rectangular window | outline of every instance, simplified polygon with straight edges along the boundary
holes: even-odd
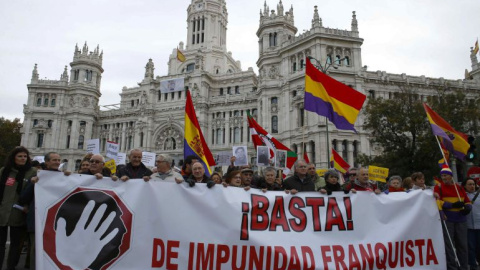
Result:
[[[66,149],[69,149],[70,147],[70,135],[67,135],[66,145]]]
[[[37,137],[37,148],[39,148],[43,147],[43,143],[44,135],[43,133],[39,133]]]

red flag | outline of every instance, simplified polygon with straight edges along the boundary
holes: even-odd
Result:
[[[345,174],[350,167],[350,166],[332,147],[332,154],[330,159],[331,165],[331,167],[335,169],[343,174]]]
[[[283,150],[287,151],[287,158],[286,163],[288,169],[291,169],[293,165],[297,159],[297,154],[281,143],[272,136],[260,126],[250,114],[248,114],[247,117],[253,144],[256,150],[258,146],[267,146],[270,150],[270,157],[272,160],[275,156],[275,150]]]
[[[304,152],[303,160],[304,158],[304,160],[307,164],[310,163],[307,153]]]

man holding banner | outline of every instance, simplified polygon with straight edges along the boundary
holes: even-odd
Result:
[[[142,178],[146,181],[148,181],[150,176],[152,175],[152,171],[145,166],[142,162],[142,150],[138,149],[132,149],[129,154],[129,163],[124,166],[117,168],[117,172],[116,175],[123,181],[133,178]]]
[[[369,179],[369,172],[367,168],[363,167],[357,171],[357,177],[354,181],[349,183],[344,189],[346,191],[351,191],[356,194],[356,191],[373,191],[377,194],[380,194],[381,192],[377,187],[377,185],[370,182]]]

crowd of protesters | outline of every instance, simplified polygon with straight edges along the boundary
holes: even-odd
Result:
[[[417,172],[405,178],[395,175],[389,177],[386,187],[381,190],[377,184],[369,179],[368,168],[350,168],[344,176],[334,169],[327,170],[322,177],[317,173],[315,164],[297,160],[292,169],[292,173],[284,178],[282,171],[272,167],[263,167],[261,175],[255,173],[250,166],[234,166],[236,157],[231,158],[231,164],[224,175],[218,172],[207,174],[204,166],[195,155],[186,157],[181,170],[175,170],[171,156],[163,154],[157,155],[155,167],[150,169],[142,163],[142,150],[134,149],[129,152],[129,162],[125,165],[118,165],[115,174],[105,166],[105,158],[98,154],[87,154],[80,163],[79,170],[75,173],[93,175],[98,179],[109,177],[115,181],[127,181],[131,179],[142,179],[146,181],[162,181],[184,183],[191,187],[203,182],[208,188],[219,187],[238,187],[245,190],[258,189],[264,192],[275,191],[283,191],[290,194],[301,192],[318,192],[329,196],[336,192],[348,193],[365,192],[372,192],[376,194],[389,194],[395,192],[406,192],[431,189],[438,205],[444,234],[447,263],[447,269],[477,269],[477,262],[480,262],[480,204],[477,200],[479,189],[475,180],[470,178],[459,184],[455,183],[452,172],[448,167],[443,167],[440,173],[441,181],[432,187],[426,185],[423,173]],[[35,183],[41,181],[37,176],[37,170],[60,171],[61,156],[54,152],[46,153],[42,164],[32,161],[28,150],[20,146],[12,150],[0,172],[0,265],[3,265],[6,250],[7,234],[10,230],[10,246],[7,258],[7,270],[16,269],[24,242],[29,243],[26,267],[35,269],[35,260],[34,191]],[[71,175],[70,171],[62,171],[66,176]]]

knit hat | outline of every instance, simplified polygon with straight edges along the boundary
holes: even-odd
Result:
[[[453,176],[452,170],[446,165],[443,165],[441,171],[440,170],[440,175],[445,174],[452,176]]]

